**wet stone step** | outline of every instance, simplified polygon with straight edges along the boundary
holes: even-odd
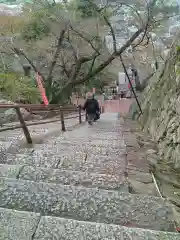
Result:
[[[108,132],[113,134],[114,132],[119,133],[122,131],[122,128],[117,127],[119,128],[107,127],[92,127],[92,132],[96,131],[96,129],[99,133],[100,132],[104,131],[104,133]]]
[[[94,154],[98,154],[105,155],[108,153],[114,153],[118,155],[120,153],[125,152],[125,147],[124,145],[120,146],[116,147],[118,146],[104,145],[95,145],[94,143],[90,144],[85,142],[69,143],[65,143],[59,142],[61,143],[57,143],[57,148],[63,150],[71,150],[79,152],[79,151],[93,152]]]
[[[40,218],[40,214],[36,214],[31,212],[27,212],[12,210],[10,209],[0,208],[0,239],[3,240],[30,240],[35,232],[39,222]]]
[[[105,136],[108,137],[106,136],[115,137],[120,137],[122,136],[122,132],[115,132],[100,130],[99,132],[98,128],[94,130],[89,129],[82,131],[77,134],[77,132],[68,132],[70,133],[66,132],[65,135],[66,136],[72,136],[77,137],[90,136],[91,134],[97,136],[97,135],[101,136]]]
[[[76,145],[83,144],[84,147],[85,145],[89,147],[106,147],[110,149],[114,149],[115,147],[115,149],[122,148],[126,145],[125,144],[123,140],[109,140],[93,139],[86,139],[86,140],[84,139],[81,143],[80,139],[78,139],[74,141],[71,140],[73,139],[67,140],[60,140],[59,142],[57,138],[56,143],[61,144],[66,146],[67,145]]]
[[[8,154],[7,159],[4,160],[0,162],[1,164],[16,165],[28,165],[37,166],[41,166],[49,168],[56,168],[60,160],[60,157],[50,152],[49,152],[47,156],[47,154],[43,154],[43,151],[42,154],[38,154],[34,152],[34,153],[29,154],[23,153],[25,154],[15,154],[17,155],[12,154]]]
[[[5,138],[0,136],[0,152],[5,151],[10,147],[12,143],[11,142],[10,140],[9,142],[7,138],[7,142]]]
[[[122,139],[122,138],[119,134],[116,136],[107,135],[103,133],[95,134],[94,132],[93,134],[85,136],[74,136],[70,138],[73,141],[82,140],[82,141],[86,140],[85,141],[88,139],[89,140],[109,140],[109,141],[113,140],[117,140],[117,141]],[[68,140],[68,138],[67,138],[63,138],[61,139]]]
[[[110,121],[106,123],[102,123],[102,121],[100,122],[92,123],[94,124],[90,126],[89,124],[86,124],[86,129],[93,131],[97,130],[95,129],[100,130],[102,130],[112,132],[116,131],[117,132],[121,131],[122,130],[122,126],[118,124],[115,124],[112,120],[112,122]]]
[[[117,134],[121,135],[122,131],[121,129],[111,129],[103,128],[105,129],[99,128],[92,128],[91,132],[94,133],[102,133],[110,135],[113,135],[111,136],[115,135],[116,137]]]
[[[117,133],[122,131],[123,130],[122,126],[115,125],[108,123],[110,124],[95,124],[97,123],[93,124],[94,125],[90,126],[88,124],[84,126],[84,129],[86,129],[86,131],[92,131],[92,132],[97,130],[98,131],[112,132],[113,133],[117,132]],[[77,133],[77,130],[76,131]]]
[[[96,172],[101,171],[98,173],[112,174],[112,169],[114,169],[118,175],[123,170],[125,165],[124,162],[125,157],[123,153],[118,155],[111,153],[104,155],[93,153],[89,154],[85,150],[80,152],[75,152],[72,150],[64,151],[64,150],[59,153],[53,153],[53,151],[49,152],[41,151],[41,150],[35,152],[31,154],[18,154],[14,156],[13,154],[9,154],[7,159],[0,164],[14,165],[18,164],[19,165],[29,165],[38,167],[53,168],[60,168],[70,170],[91,171]]]
[[[34,237],[34,240],[63,240],[104,240],[145,240],[179,240],[179,233],[173,233],[156,231],[134,228],[129,228],[121,226],[99,223],[86,222],[67,219],[58,218],[54,217],[45,216],[41,218],[41,219]]]
[[[148,183],[146,184],[151,183],[153,182],[153,181],[152,177],[150,173],[142,172],[128,169],[128,177],[130,180],[134,180],[144,183]]]
[[[7,151],[7,153],[14,154],[14,155],[17,154],[29,154],[33,151],[33,147],[23,147],[25,146],[21,147],[17,144],[15,144],[11,146]]]
[[[139,164],[140,165],[136,164],[138,165],[128,164],[127,167],[128,172],[129,170],[133,170],[139,172],[144,172],[149,173],[150,170],[149,165],[147,165],[143,164],[145,165]]]
[[[20,180],[1,178],[0,183],[0,207],[40,213],[43,215],[48,215],[66,218],[70,218],[81,221],[100,222],[109,224],[130,225],[157,230],[168,231],[174,231],[173,211],[168,203],[157,197],[137,195],[133,195],[116,191],[110,191],[99,189],[68,186],[57,184],[42,183]]]
[[[109,120],[109,121],[104,122],[106,121],[100,121],[96,122],[93,126],[93,128],[101,128],[99,129],[104,128],[121,128],[122,126],[119,122],[115,121],[113,121]]]
[[[23,166],[19,165],[12,165],[4,164],[0,164],[0,177],[3,177],[16,178],[20,172]]]
[[[65,185],[69,185],[91,187],[96,187],[106,189],[111,189],[126,192],[128,192],[128,186],[125,182],[123,176],[124,175],[119,176],[102,174],[96,174],[85,172],[75,171],[71,171],[55,169],[40,168],[28,166],[25,166],[19,176],[19,179],[35,181],[39,182],[40,181],[52,183],[60,183]]]
[[[68,149],[70,147],[76,148],[76,149],[80,147],[82,148],[86,148],[88,147],[92,149],[96,147],[99,148],[103,148],[107,147],[110,150],[121,148],[123,148],[125,144],[123,139],[121,137],[119,140],[97,139],[93,139],[90,134],[89,136],[85,137],[77,136],[79,137],[74,136],[70,136],[67,138],[58,137],[56,138],[41,144],[34,145],[33,148],[33,149],[37,149],[42,148],[51,150],[56,148],[60,150],[64,149]]]
[[[122,175],[125,169],[125,156],[118,157],[114,158],[110,156],[102,156],[88,155],[83,158],[85,159],[81,159],[78,161],[66,158],[62,159],[61,160],[57,166],[57,168],[62,169],[78,171],[85,171],[97,173],[102,174],[119,175],[121,174]]]
[[[36,155],[36,154],[40,155],[45,154],[50,156],[52,154],[58,155],[60,156],[65,153],[69,154],[71,155],[75,153],[79,154],[81,153],[85,153],[104,156],[121,156],[126,153],[125,147],[112,148],[111,146],[99,146],[86,144],[82,143],[84,142],[80,143],[81,142],[73,144],[71,143],[65,143],[63,144],[59,143],[54,144],[54,145],[51,149],[48,144],[39,146],[35,150],[31,155]]]
[[[122,126],[119,121],[115,121],[117,120],[113,121],[111,118],[111,120],[103,121],[104,120],[98,121],[94,124],[94,127],[99,127],[97,128],[106,127],[121,127]]]

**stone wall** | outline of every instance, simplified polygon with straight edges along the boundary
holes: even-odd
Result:
[[[141,122],[143,126],[144,130],[149,131],[154,141],[158,143],[159,154],[160,154],[162,158],[166,159],[167,162],[172,163],[173,167],[180,168],[180,68],[179,66],[180,60],[178,60],[180,53],[178,55],[177,47],[180,43],[180,41],[176,40],[173,45],[171,51],[168,56],[165,62],[163,69],[159,72],[156,75],[151,81],[145,92],[145,95],[142,108],[143,108],[143,115],[141,118]]]

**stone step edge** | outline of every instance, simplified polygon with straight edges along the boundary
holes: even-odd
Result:
[[[0,177],[0,182],[3,181],[12,181],[28,183],[36,183],[38,186],[38,184],[45,185],[53,186],[57,185],[65,188],[73,188],[78,190],[85,189],[83,190],[93,191],[97,191],[97,189],[99,193],[104,192],[110,192],[115,193],[115,192],[120,195],[126,194],[133,198],[138,197],[142,197],[142,196],[147,198],[153,198],[154,202],[156,200],[161,200],[163,204],[163,202],[168,202],[168,206],[171,207],[172,207],[172,205],[166,198],[162,198],[157,196],[151,196],[147,194],[132,194],[128,192],[122,192],[116,191],[112,189],[107,190],[107,189],[92,188],[89,187],[89,188],[82,186],[78,186],[66,185],[59,183],[48,183],[40,181],[38,182],[28,180],[18,179],[12,178]]]
[[[79,173],[86,173],[86,171],[82,171],[72,170],[58,168],[38,167],[26,164],[22,165],[23,164],[14,164],[0,163],[0,167],[3,166],[15,168],[13,167],[19,167],[20,172],[18,172],[18,175],[21,174],[22,171],[24,167],[31,167],[39,169],[43,169],[47,170],[47,169],[51,170],[60,171],[72,173],[74,172],[78,174]],[[87,173],[91,175],[106,176],[117,176],[117,174],[108,174],[108,173],[106,174],[93,172],[89,173],[89,172]],[[14,176],[16,177],[9,177],[13,179],[15,179],[13,178],[18,179],[18,176]],[[1,177],[0,175],[0,178],[4,177],[3,176]],[[9,178],[8,176],[7,178]]]
[[[21,157],[38,156],[40,152],[41,153],[43,149],[39,149],[33,148],[32,150],[28,152],[29,151],[22,153],[16,153],[16,154],[9,152],[7,152],[7,158],[8,156],[8,155],[15,158]],[[110,155],[116,154],[114,152],[114,150],[117,150],[117,153],[119,150],[119,155],[117,157],[120,155],[125,155],[125,152],[123,146],[121,149],[120,147],[116,148],[111,148],[104,146],[102,147],[100,147],[100,150],[101,151],[107,150],[105,151],[108,152],[109,156]],[[84,154],[84,155],[88,153],[86,147],[78,148],[80,146],[76,145],[73,145],[76,146],[77,146],[78,150],[75,149],[74,153],[79,154]],[[67,155],[67,151],[69,151],[72,149],[66,148],[62,149],[58,149],[61,150],[61,153],[54,152],[53,155],[61,157],[63,155]],[[90,156],[91,155],[102,157],[105,157],[108,156],[100,152],[98,154],[93,154],[93,152],[90,152]],[[50,154],[50,158],[52,156],[51,152]],[[112,154],[110,150],[111,150],[113,151]],[[99,148],[99,147],[100,146],[95,146]],[[92,151],[92,149],[89,150]],[[48,153],[46,152],[45,152],[46,154]]]
[[[87,173],[90,175],[95,176],[106,177],[104,176],[110,177],[114,177],[118,176],[117,174],[110,174],[106,173],[92,172],[82,171],[72,170],[57,168],[40,167],[32,166],[27,164],[21,165],[23,164],[14,164],[0,163],[0,170],[2,166],[3,167],[11,168],[17,171],[15,175],[11,177],[7,176],[0,176],[0,178],[5,177],[3,178],[19,179],[19,177],[23,171],[25,167],[31,167],[38,170],[39,169],[49,170],[60,172],[74,173],[76,174],[80,173],[84,174]],[[131,179],[131,173],[129,177],[129,171],[134,170],[132,171],[137,172],[137,170],[127,168],[125,172],[122,171],[119,175],[120,176],[119,177],[125,178],[122,184],[127,182]],[[152,180],[152,178],[150,173],[146,173],[144,174],[149,174]],[[149,182],[147,183],[152,183],[153,181]],[[143,171],[142,173],[144,173]],[[126,175],[127,173],[127,177]],[[52,181],[51,183],[53,183]],[[129,178],[130,176],[130,179]]]
[[[133,228],[130,227],[113,224],[109,224],[93,222],[85,221],[80,221],[72,219],[58,217],[46,215],[43,216],[38,213],[24,211],[11,209],[0,207],[0,212],[4,212],[6,214],[11,214],[11,213],[16,216],[17,215],[23,215],[22,219],[23,221],[24,217],[31,215],[37,218],[37,223],[34,229],[34,233],[30,236],[33,236],[33,239],[36,239],[37,233],[38,235],[39,228],[43,222],[43,220],[50,221],[52,220],[53,222],[58,224],[58,221],[65,225],[70,224],[72,228],[72,224],[76,225],[74,226],[81,225],[82,227],[86,225],[89,226],[87,227],[93,226],[97,229],[96,231],[98,234],[98,230],[100,226],[107,228],[113,232],[115,232],[112,230],[118,229],[118,232],[133,232],[137,233],[138,232],[147,234],[148,232],[149,234],[151,233],[155,235],[158,234],[166,236],[168,236],[166,235],[178,237],[174,239],[176,240],[179,239],[179,233],[175,232],[170,232],[153,230],[140,228],[133,227]],[[13,228],[17,229],[15,223]],[[1,218],[0,220],[1,222]]]
[[[108,141],[108,140],[104,139],[97,139],[99,140],[93,139],[89,139],[89,142],[88,140],[84,141],[83,139],[83,144],[88,144],[89,146],[96,147],[108,147],[114,149],[114,148],[118,148],[123,146],[124,148],[125,144],[123,143],[124,144],[118,143],[123,141],[121,139],[117,140],[109,140],[109,141],[109,143],[103,143],[103,141]],[[78,141],[82,139],[77,140],[79,139],[75,140],[77,141],[65,140],[58,140],[57,144],[62,146],[65,145],[69,146],[74,145],[72,146],[77,145],[77,146],[82,145],[82,142]],[[95,141],[102,141],[102,143],[97,144],[93,143]],[[112,146],[112,141],[116,141],[116,144],[113,144]]]
[[[116,234],[118,234],[118,239],[121,239],[119,235],[120,231],[122,233],[130,233],[128,234],[128,238],[131,233],[132,240],[135,233],[136,236],[136,234],[140,236],[143,234],[147,237],[147,233],[151,234],[155,236],[159,235],[157,239],[157,240],[161,240],[162,239],[163,235],[165,237],[168,235],[172,237],[173,236],[178,237],[174,239],[176,240],[179,239],[179,234],[176,232],[159,231],[155,230],[140,228],[134,227],[130,227],[113,224],[100,223],[96,222],[82,221],[72,219],[62,218],[47,216],[42,216],[39,222],[38,226],[34,235],[35,237],[35,240],[39,240],[36,237],[38,234],[40,224],[41,225],[43,225],[43,220],[45,226],[49,219],[49,221],[53,221],[53,223],[56,222],[56,227],[58,224],[58,219],[61,223],[58,225],[66,225],[67,227],[68,223],[72,228],[72,224],[75,231],[76,228],[77,230],[77,225],[82,227],[82,229],[83,229],[85,225],[91,228],[92,227],[90,226],[95,227],[96,231],[95,233],[98,234],[100,231],[100,227],[103,227],[103,229],[107,228],[109,233],[114,233],[116,229]],[[167,239],[165,238],[163,238],[163,239]],[[173,240],[173,238],[170,239]],[[117,231],[118,229],[118,233]],[[139,231],[139,235],[138,233]]]
[[[1,177],[16,179],[19,179],[19,177],[23,171],[25,167],[32,167],[35,169],[41,169],[48,170],[71,173],[80,173],[84,174],[87,172],[85,171],[70,170],[63,168],[65,169],[57,168],[39,167],[33,166],[27,164],[21,165],[23,164],[14,164],[0,163],[0,170],[1,168],[1,167],[5,167],[10,168],[9,170],[11,171],[11,167],[14,171],[15,169],[16,173],[14,173],[14,176],[10,175],[13,177],[7,176],[0,176]],[[124,179],[125,177],[125,183],[126,181],[128,182],[130,177],[130,180],[131,178],[131,169],[127,168],[126,171],[120,173],[119,176],[120,178],[120,174]],[[112,176],[116,177],[118,175],[116,174],[112,174],[95,172],[91,172],[90,174],[89,172],[87,173],[93,176],[97,175],[98,176],[103,176],[112,177]],[[149,173],[145,173],[146,175],[149,174],[152,180],[152,177],[150,173]],[[132,170],[134,173],[134,175],[137,171],[133,169]],[[152,183],[154,181],[148,181],[148,183]],[[140,172],[140,173],[144,173],[145,172]],[[130,172],[130,176],[129,175]]]
[[[122,171],[122,175],[108,174],[99,173],[83,171],[71,170],[61,169],[55,168],[51,168],[39,167],[27,165],[26,164],[24,165],[19,164],[15,165],[9,164],[0,164],[0,169],[4,167],[7,168],[5,167],[9,168],[10,174],[12,173],[12,175],[8,175],[8,173],[7,171],[7,176],[5,175],[0,176],[0,178],[4,178],[20,180],[27,180],[23,178],[21,178],[21,174],[22,174],[25,168],[32,168],[35,170],[33,171],[43,170],[48,172],[49,171],[53,171],[61,173],[66,173],[73,174],[73,173],[78,175],[79,174],[85,175],[86,174],[90,176],[108,177],[110,178],[112,177],[116,177],[116,175],[118,179],[118,176],[120,181],[122,177],[122,182],[120,182],[120,184],[124,184],[125,183],[125,179]],[[39,180],[35,181],[33,180],[31,181],[38,182],[53,183],[53,181],[43,181]],[[13,177],[13,173],[10,171],[13,170],[14,170],[14,175]],[[54,183],[58,183],[54,181]],[[6,170],[8,171],[8,169]]]
[[[173,213],[170,203],[158,197],[139,194],[132,194],[125,192],[121,192],[110,190],[104,190],[96,188],[89,188],[70,186],[66,186],[58,184],[48,184],[29,181],[1,178],[0,181],[1,194],[0,201],[0,206],[12,209],[23,210],[31,212],[33,211],[41,213],[44,215],[48,215],[60,217],[71,218],[78,220],[90,221],[94,222],[113,223],[127,226],[128,223],[132,223],[139,228],[146,228],[163,231],[166,230],[170,232],[174,232],[175,226]],[[91,203],[93,203],[94,208],[93,209]],[[112,204],[113,208],[109,208]]]

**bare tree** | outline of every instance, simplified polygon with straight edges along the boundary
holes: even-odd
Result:
[[[91,1],[91,3],[95,13],[95,16],[83,20],[75,15],[72,11],[56,7],[56,11],[51,12],[51,16],[48,16],[48,22],[46,16],[43,16],[40,21],[44,24],[48,24],[51,30],[48,35],[39,40],[26,42],[22,40],[15,41],[11,47],[11,50],[19,56],[23,56],[33,69],[33,70],[41,75],[44,81],[45,87],[52,93],[56,88],[56,97],[60,96],[63,92],[68,91],[70,92],[75,86],[85,83],[109,66],[115,59],[124,54],[129,47],[132,47],[134,51],[141,45],[149,39],[148,34],[153,29],[155,21],[155,17],[153,14],[156,2],[156,0],[145,1],[143,5],[146,10],[142,17],[135,8],[134,14],[137,20],[136,24],[137,30],[121,47],[117,47],[117,38],[112,24],[106,14],[106,10],[110,8],[107,2],[104,7],[99,7]],[[110,54],[103,39],[107,28],[108,28],[113,40],[113,50]],[[126,6],[132,9],[133,7],[121,1],[120,7]]]

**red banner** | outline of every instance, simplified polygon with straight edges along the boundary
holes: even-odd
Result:
[[[38,86],[40,92],[42,97],[42,100],[46,106],[47,105],[49,104],[46,94],[45,90],[42,83],[42,78],[37,72],[36,77],[36,78]]]

